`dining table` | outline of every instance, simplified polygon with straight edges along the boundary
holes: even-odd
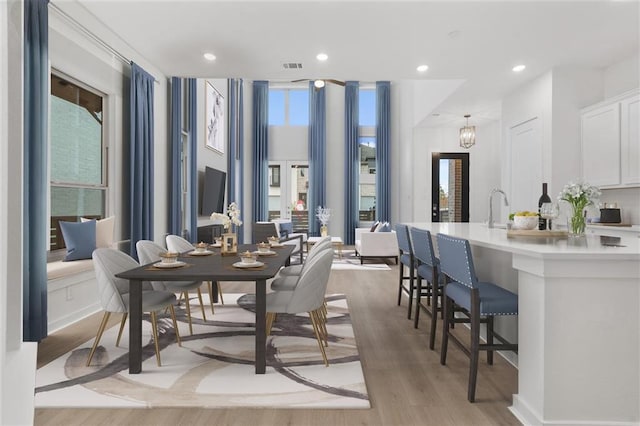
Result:
[[[266,290],[267,280],[274,277],[282,266],[288,265],[293,246],[283,245],[279,247],[272,247],[269,254],[258,256],[258,261],[264,264],[256,267],[247,267],[247,265],[233,266],[241,260],[238,254],[232,255],[222,254],[219,248],[210,247],[205,255],[194,252],[181,253],[178,259],[181,267],[159,267],[154,263],[143,265],[120,273],[115,276],[129,281],[130,289],[129,323],[129,374],[139,374],[142,370],[142,282],[149,281],[229,281],[255,282],[255,374],[264,374],[266,369]],[[238,253],[249,251],[257,251],[257,245],[238,245]]]

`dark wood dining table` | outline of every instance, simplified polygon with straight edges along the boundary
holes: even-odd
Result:
[[[255,374],[264,374],[266,367],[266,284],[267,280],[274,277],[282,266],[287,265],[294,246],[285,245],[281,247],[272,247],[275,254],[268,256],[259,256],[258,260],[265,265],[257,268],[237,268],[232,265],[240,260],[238,255],[223,256],[218,249],[210,248],[213,254],[206,256],[195,256],[184,253],[178,259],[188,265],[177,268],[156,268],[151,264],[145,265],[117,274],[118,278],[127,279],[130,283],[129,340],[129,374],[139,374],[142,369],[142,282],[147,281],[244,281],[255,282],[256,315],[255,338]],[[257,245],[238,245],[238,253],[245,251],[257,251]]]

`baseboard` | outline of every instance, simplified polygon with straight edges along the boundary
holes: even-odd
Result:
[[[546,420],[542,419],[539,413],[535,412],[518,394],[513,394],[513,404],[509,409],[514,416],[524,425],[557,426],[599,426],[603,425],[614,426],[636,426],[640,425],[640,422],[619,421],[611,420]]]

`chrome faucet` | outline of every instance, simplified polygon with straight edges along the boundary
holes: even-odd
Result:
[[[509,205],[506,193],[500,189],[496,188],[495,188],[490,191],[489,196],[488,204],[489,204],[488,212],[488,216],[487,227],[489,228],[493,228],[494,226],[493,216],[492,201],[493,195],[496,193],[501,193],[504,197],[504,205],[507,206]]]

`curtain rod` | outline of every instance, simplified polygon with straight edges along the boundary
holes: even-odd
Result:
[[[100,38],[53,3],[49,1],[49,8],[54,11],[78,30],[114,56],[122,62],[128,65],[131,65],[132,61],[110,45]],[[154,76],[154,80],[157,84],[159,82]]]

